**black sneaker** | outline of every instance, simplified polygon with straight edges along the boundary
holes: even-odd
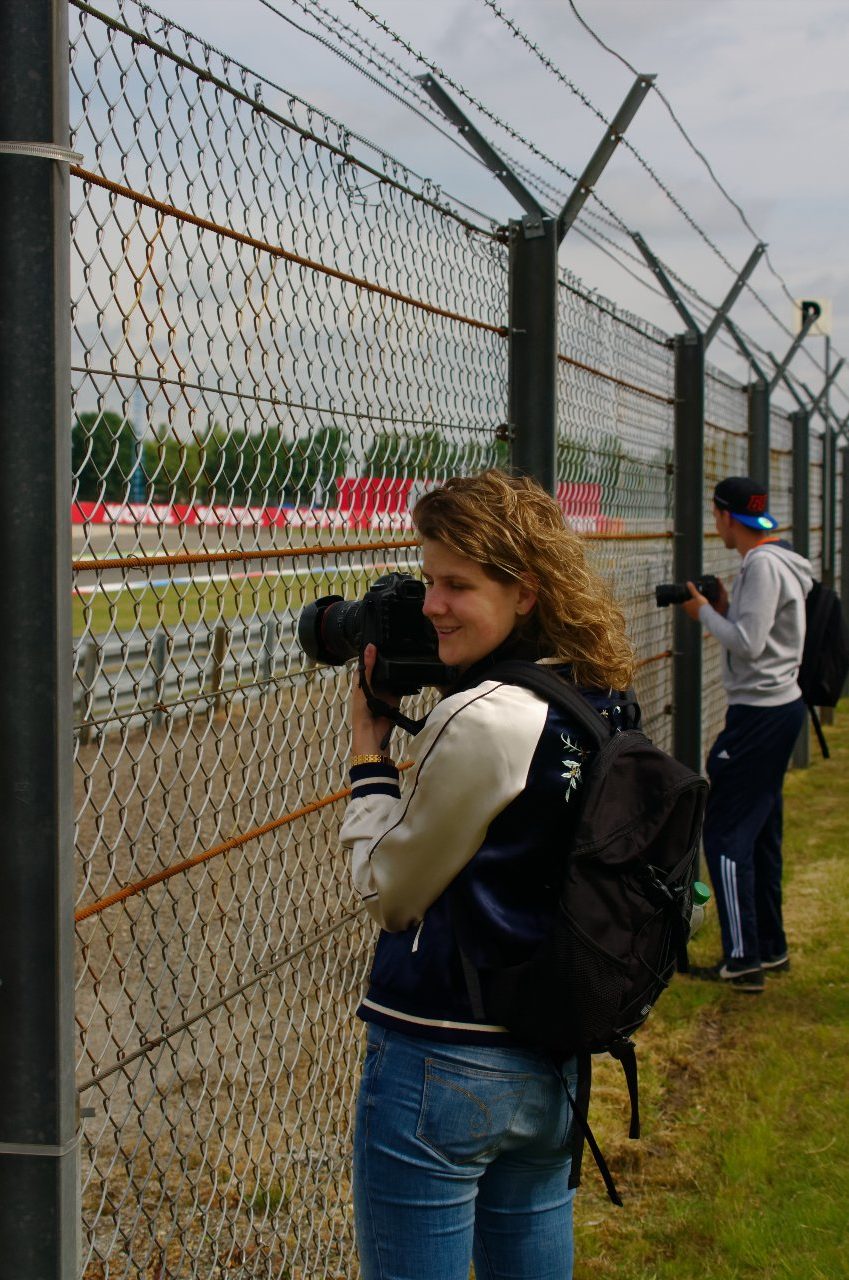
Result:
[[[787,972],[790,968],[790,959],[786,950],[783,954],[762,958],[761,963],[762,969],[766,972]]]
[[[711,966],[690,966],[690,973],[693,978],[709,981],[720,982],[742,992],[753,994],[763,993],[765,983],[762,966],[741,967],[735,968],[723,961]]]

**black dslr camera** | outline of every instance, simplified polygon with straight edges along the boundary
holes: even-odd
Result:
[[[361,601],[348,602],[338,595],[325,596],[305,606],[298,621],[297,637],[302,649],[311,659],[333,665],[341,665],[354,658],[361,659],[366,645],[375,644],[377,655],[372,680],[375,691],[400,697],[417,693],[425,686],[451,685],[457,674],[456,669],[441,663],[438,656],[438,638],[434,627],[422,612],[425,590],[424,583],[408,574],[390,573],[371,586]]]
[[[655,588],[656,601],[657,607],[665,607],[684,603],[692,598],[686,583],[657,584]],[[718,578],[713,575],[704,575],[700,579],[696,579],[694,583],[697,589],[712,605],[716,605],[719,598],[720,586]]]

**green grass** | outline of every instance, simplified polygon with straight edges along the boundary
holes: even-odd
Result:
[[[305,602],[321,595],[337,593],[351,600],[359,598],[377,574],[372,570],[351,573],[341,570],[312,576],[281,578],[274,574],[256,578],[157,586],[123,587],[120,591],[98,591],[86,596],[74,595],[72,603],[72,621],[74,638],[86,634],[97,637],[110,633],[126,637],[136,628],[150,633],[160,627],[168,629],[205,622],[211,626],[221,621],[249,620],[259,615],[299,608]]]
[[[843,703],[827,733],[833,757],[826,763],[816,754],[810,769],[789,774],[785,788],[785,910],[793,964],[791,973],[769,976],[764,996],[748,996],[683,977],[677,978],[638,1037],[644,1138],[633,1144],[626,1139],[627,1103],[615,1064],[600,1063],[591,1114],[625,1199],[625,1209],[615,1209],[605,1200],[590,1156],[586,1158],[583,1185],[576,1202],[576,1280],[834,1280],[849,1275],[849,1087],[849,856],[849,704]],[[718,929],[713,919],[692,948],[696,961],[710,961],[719,954]]]

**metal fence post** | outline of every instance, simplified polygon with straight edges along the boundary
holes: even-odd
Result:
[[[79,1183],[74,1052],[74,902],[72,764],[73,725],[70,543],[70,379],[69,176],[67,162],[25,152],[28,144],[68,147],[68,21],[66,0],[6,0],[0,8],[0,141],[22,143],[23,153],[0,155],[0,406],[2,438],[0,481],[5,587],[16,608],[15,622],[0,633],[3,704],[0,716],[0,808],[4,821],[2,899],[0,913],[0,1267],[4,1276],[72,1280],[77,1275],[79,1246]]]
[[[704,339],[701,333],[689,331],[674,338],[675,366],[675,416],[674,577],[676,581],[694,580],[701,575],[703,562],[704,454]],[[679,609],[674,609],[673,714],[673,754],[682,762],[698,772],[702,770],[702,672],[703,642],[701,626],[695,624]]]
[[[840,448],[839,453],[841,464],[841,530],[840,597],[844,607],[844,612],[849,611],[849,446],[845,445]],[[844,690],[844,697],[849,689],[849,680]]]
[[[821,579],[824,585],[834,588],[835,582],[836,489],[836,467],[837,457],[836,432],[827,418],[823,440],[823,478],[822,501],[822,552]]]
[[[748,422],[749,430],[748,475],[768,488],[770,476],[770,386],[764,379],[758,378],[748,386]]]
[[[95,714],[95,688],[97,680],[100,652],[99,645],[94,641],[89,640],[84,647],[78,678],[80,689],[76,700],[80,725],[79,738],[81,745],[87,745],[91,736],[91,721]]]
[[[223,622],[218,622],[215,627],[210,639],[210,643],[212,658],[211,691],[213,695],[211,706],[212,711],[217,712],[222,704],[222,691],[224,679],[224,672],[228,642],[228,626]]]
[[[535,478],[549,493],[555,494],[557,479],[556,456],[557,306],[557,224],[554,218],[530,214],[520,220],[512,220],[509,225],[509,335],[508,414],[513,436],[511,458],[516,469]]]
[[[160,728],[164,720],[165,676],[168,660],[168,637],[164,631],[157,631],[153,638],[151,654],[151,666],[153,678],[153,685],[152,690],[154,707],[152,719],[153,728]]]
[[[265,684],[270,683],[273,675],[277,625],[273,617],[269,617],[261,623],[261,654],[258,674],[259,682]]]
[[[792,433],[792,514],[794,550],[808,559],[810,552],[810,481],[809,477],[810,461],[810,416],[806,410],[798,410],[791,415]],[[794,751],[793,762],[798,769],[810,766],[810,728],[807,715]]]

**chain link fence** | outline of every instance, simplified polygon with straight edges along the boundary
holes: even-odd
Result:
[[[361,1042],[353,1012],[365,977],[373,932],[352,894],[336,837],[345,795],[347,672],[308,663],[294,638],[303,603],[331,592],[355,599],[379,573],[418,566],[408,511],[424,486],[505,461],[507,247],[498,228],[454,209],[439,190],[333,121],[134,1],[117,4],[112,16],[71,0],[71,122],[81,164],[72,169],[75,781],[76,785],[78,1082],[83,1122],[83,1278],[281,1276],[299,1280],[353,1275],[348,1137]],[[595,565],[615,583],[639,658],[638,690],[650,735],[669,748],[672,734],[672,616],[654,606],[654,584],[672,578],[674,358],[666,335],[563,277],[559,283],[558,492],[565,514],[586,534]],[[747,470],[746,391],[713,369],[707,378],[705,516],[716,479]],[[788,421],[775,414],[772,498],[783,523],[789,510]],[[704,730],[707,743],[724,711],[716,645],[706,640]],[[737,559],[709,537],[704,569],[732,578]],[[821,459],[812,445],[812,494]]]

